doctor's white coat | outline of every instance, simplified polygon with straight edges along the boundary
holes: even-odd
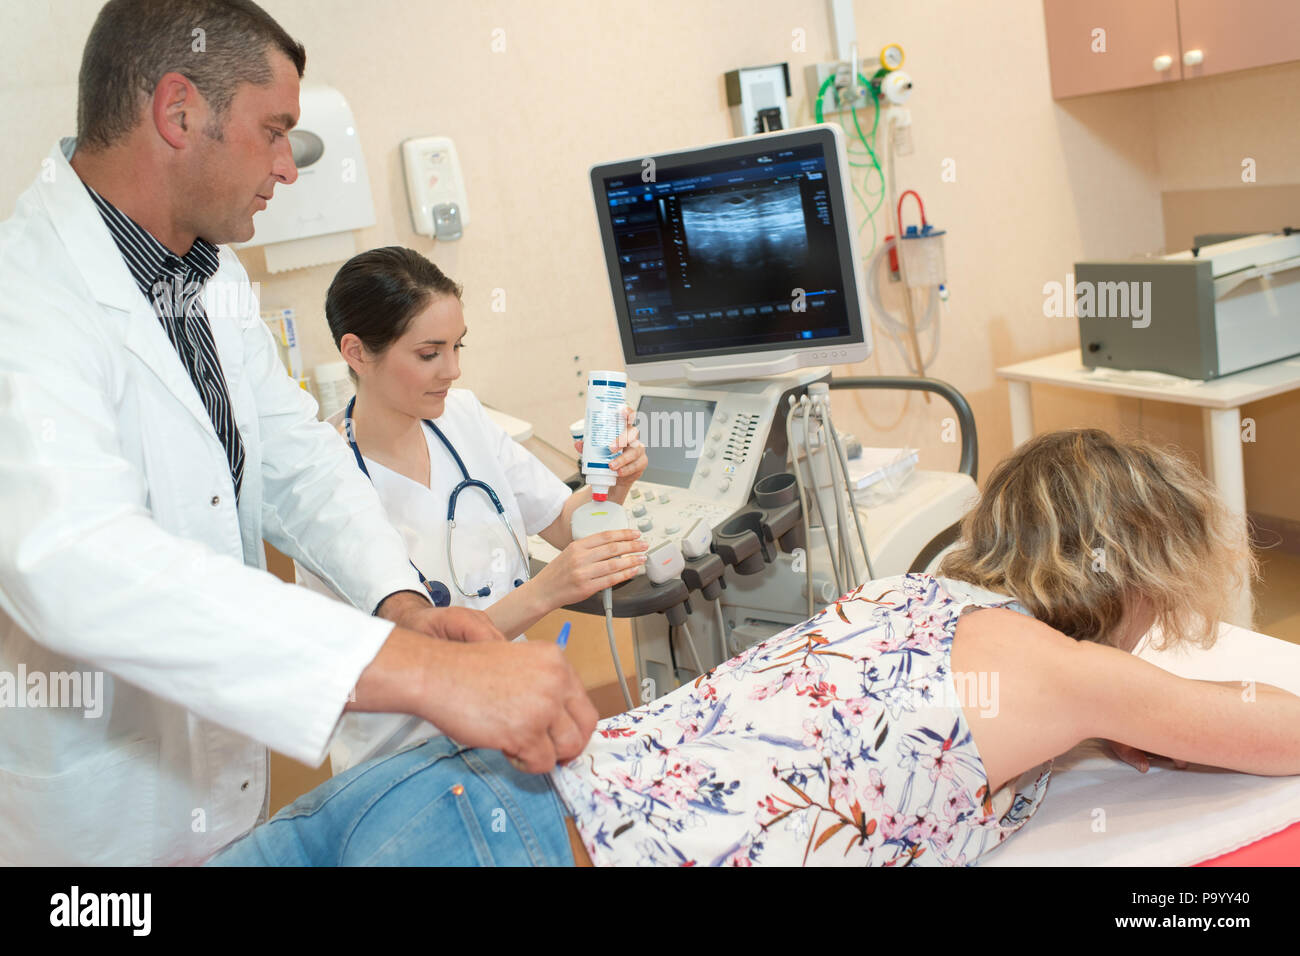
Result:
[[[223,247],[219,270],[205,288],[205,303],[247,456],[239,507],[223,449],[195,388],[68,160],[75,143],[63,140],[0,229],[0,862],[15,864],[172,864],[201,862],[265,817],[268,746],[309,764],[322,761],[349,693],[393,626],[367,613],[392,591],[421,588],[369,482],[360,474],[330,426],[315,421],[315,403],[285,373],[238,259]],[[263,538],[315,571],[355,607],[280,582],[264,571]],[[67,699],[72,671],[83,674],[83,691],[102,673],[104,700],[93,707]]]

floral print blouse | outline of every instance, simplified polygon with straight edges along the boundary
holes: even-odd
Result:
[[[949,670],[952,639],[960,614],[976,607],[1003,606],[1028,614],[1012,599],[948,579],[910,573],[865,584],[802,623],[766,640],[676,691],[624,714],[601,721],[585,753],[552,773],[591,858],[598,865],[972,865],[1024,825],[1040,803],[1050,778],[1051,760],[992,794]],[[970,700],[995,707],[995,687],[972,687]]]

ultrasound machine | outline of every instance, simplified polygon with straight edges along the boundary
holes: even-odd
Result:
[[[613,589],[613,616],[632,618],[637,689],[642,700],[661,695],[800,620],[868,579],[930,568],[956,535],[957,523],[975,499],[975,425],[965,398],[944,382],[910,377],[834,378],[827,366],[860,362],[871,353],[871,332],[848,197],[848,168],[840,129],[822,125],[595,166],[590,173],[629,385],[629,396],[650,462],[625,504],[630,522],[650,541],[649,572]],[[913,471],[890,502],[870,509],[855,504],[847,478],[844,448],[832,423],[828,391],[845,389],[908,389],[935,392],[951,404],[960,429],[961,461],[958,472]],[[600,595],[573,608],[602,614]],[[555,551],[535,537],[532,554],[544,558]]]

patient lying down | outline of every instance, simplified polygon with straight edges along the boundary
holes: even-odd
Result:
[[[1255,573],[1242,522],[1227,511],[1205,479],[1187,461],[1142,442],[1118,440],[1096,429],[1040,435],[999,466],[962,527],[961,547],[943,560],[938,576],[915,574],[868,582],[817,614],[658,700],[601,722],[584,754],[545,778],[520,773],[493,752],[466,750],[443,738],[355,768],[337,779],[367,798],[346,846],[288,859],[269,851],[276,841],[245,839],[218,858],[221,863],[572,863],[607,865],[972,865],[1023,827],[1046,796],[1053,759],[1087,738],[1103,738],[1135,766],[1149,753],[1258,775],[1300,774],[1300,697],[1259,684],[1246,696],[1239,684],[1184,680],[1130,654],[1140,638],[1157,622],[1165,641],[1210,645],[1231,595]],[[383,804],[408,805],[427,825],[404,825],[397,840]],[[254,834],[293,824],[293,806]]]

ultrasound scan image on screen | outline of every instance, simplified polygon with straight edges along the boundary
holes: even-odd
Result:
[[[602,184],[610,231],[636,357],[743,351],[748,348],[770,348],[848,336],[851,332],[839,247],[844,228],[837,229],[825,154],[820,145],[792,145],[675,167],[660,167],[649,183],[636,174],[606,177]]]
[[[723,190],[689,196],[680,200],[680,212],[686,247],[703,283],[728,281],[732,284],[763,285],[774,273],[788,279],[807,266],[808,244],[800,192],[797,182],[787,181],[764,186]],[[668,200],[660,200],[667,220]]]

